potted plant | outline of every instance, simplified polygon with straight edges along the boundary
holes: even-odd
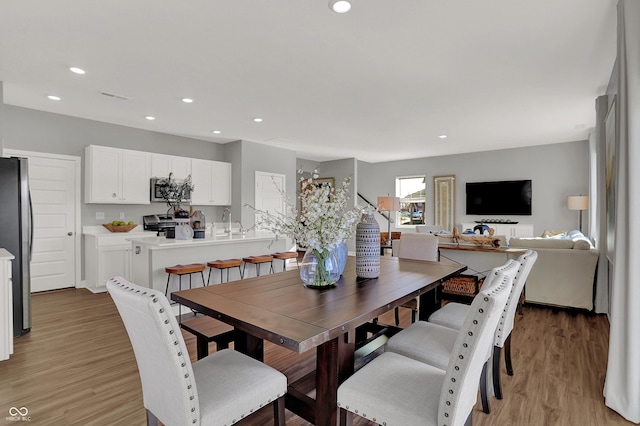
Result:
[[[194,190],[194,186],[192,182],[191,175],[188,175],[186,179],[177,181],[171,171],[168,177],[158,180],[158,183],[161,195],[166,202],[170,209],[173,209],[175,218],[189,218],[189,212],[181,208],[181,202],[187,202],[190,198],[190,193]]]

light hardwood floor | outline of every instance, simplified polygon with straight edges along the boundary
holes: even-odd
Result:
[[[9,360],[0,362],[0,422],[5,420],[10,407],[27,407],[33,425],[144,425],[145,421],[140,382],[132,349],[119,316],[108,294],[93,294],[86,290],[72,289],[33,295],[33,327],[31,332],[15,340],[15,352]],[[574,315],[542,308],[524,307],[524,316],[517,316],[512,345],[515,375],[511,377],[506,375],[502,364],[504,400],[491,399],[492,414],[483,414],[478,403],[474,411],[473,425],[632,425],[604,405],[602,394],[607,358],[608,324],[605,316]],[[284,349],[265,344],[265,362],[283,371],[293,380],[315,364],[314,354],[295,355]],[[270,424],[273,411],[267,410],[239,423],[244,426]],[[301,426],[309,424],[287,411],[287,425]],[[184,333],[191,356],[195,360],[195,340],[189,333]],[[401,325],[409,325],[409,311],[402,309]],[[392,312],[381,317],[381,321],[393,321]],[[357,419],[354,425],[370,425],[365,421]]]

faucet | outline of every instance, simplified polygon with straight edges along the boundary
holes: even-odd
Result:
[[[222,222],[224,222],[225,223],[225,227],[224,232],[227,233],[231,233],[231,212],[229,208],[225,207],[223,213],[222,218]],[[225,219],[227,219],[226,223],[225,220]]]
[[[239,228],[241,235],[245,236],[243,235],[245,235],[245,231],[243,227],[241,222],[238,220],[234,223],[237,223],[239,226]]]

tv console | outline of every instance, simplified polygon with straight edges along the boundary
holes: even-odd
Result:
[[[502,235],[506,237],[507,243],[508,243],[511,237],[533,237],[534,229],[533,224],[524,224],[501,222],[486,222],[481,222],[488,225],[495,230],[495,235]],[[464,222],[460,224],[460,232],[462,233],[468,229],[473,230],[478,222],[468,223],[470,222],[464,223]]]

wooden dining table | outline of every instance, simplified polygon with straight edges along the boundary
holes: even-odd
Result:
[[[288,409],[315,425],[336,425],[338,420],[337,399],[337,387],[354,372],[356,329],[382,314],[414,298],[420,298],[420,319],[424,319],[440,305],[439,286],[443,281],[466,270],[466,266],[453,262],[447,263],[407,260],[390,257],[380,257],[380,273],[377,279],[363,279],[356,276],[355,257],[349,256],[342,277],[333,288],[318,290],[304,287],[298,270],[294,270],[171,293],[171,299],[194,310],[232,325],[235,329],[234,348],[263,362],[265,340],[298,353],[316,349],[316,369],[304,380],[289,384],[285,402]],[[315,387],[315,399],[310,395]],[[309,376],[312,383],[309,387]]]

